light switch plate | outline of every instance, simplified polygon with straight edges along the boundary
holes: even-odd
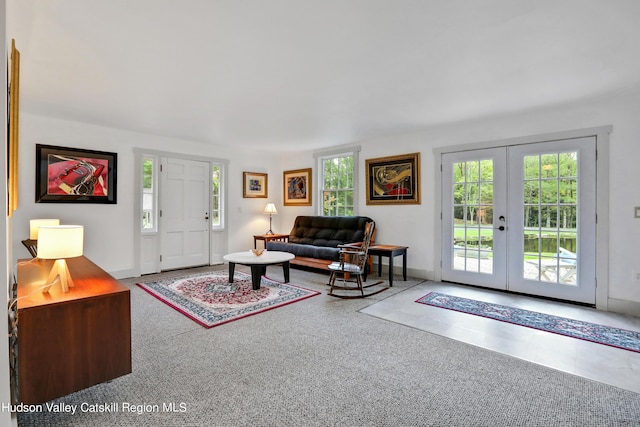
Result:
[[[634,217],[636,218],[640,218],[640,207],[636,206],[634,209]]]

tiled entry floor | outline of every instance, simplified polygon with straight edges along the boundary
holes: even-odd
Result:
[[[640,318],[599,311],[592,308],[489,290],[438,282],[424,282],[361,310],[363,313],[457,340],[580,376],[640,393],[640,353],[625,350],[481,317],[417,303],[417,299],[433,291],[494,303],[631,330],[640,331]]]

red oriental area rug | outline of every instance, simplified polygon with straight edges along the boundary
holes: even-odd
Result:
[[[293,285],[277,282],[262,276],[260,290],[252,290],[251,275],[235,271],[233,284],[228,282],[228,271],[216,271],[175,278],[140,283],[136,284],[158,299],[206,328],[210,328],[311,297],[320,293]]]

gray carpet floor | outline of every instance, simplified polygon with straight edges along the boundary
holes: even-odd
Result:
[[[19,426],[548,426],[640,426],[640,395],[371,316],[358,312],[363,308],[417,284],[421,280],[395,281],[393,288],[367,299],[345,300],[327,296],[327,275],[292,268],[291,283],[323,292],[311,298],[210,329],[205,329],[135,286],[138,281],[185,274],[192,271],[178,271],[122,281],[131,288],[133,373],[107,383],[98,385],[51,402],[78,405],[75,414],[47,410],[18,414]],[[112,409],[115,402],[118,412],[89,412],[101,404]],[[276,280],[282,280],[282,269],[272,268],[267,275]],[[166,410],[171,404],[175,404],[175,411]]]

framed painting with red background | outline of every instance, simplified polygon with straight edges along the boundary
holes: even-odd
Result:
[[[94,203],[115,204],[117,200],[117,154],[108,152],[36,144],[36,203]]]

